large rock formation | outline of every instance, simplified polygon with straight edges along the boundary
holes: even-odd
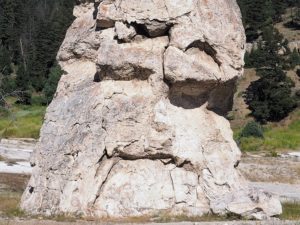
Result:
[[[195,215],[233,213],[256,218],[264,218],[281,213],[281,206],[278,200],[267,194],[250,189],[237,170],[241,154],[233,139],[229,123],[223,116],[231,107],[235,81],[243,72],[243,61],[245,38],[239,10],[235,0],[186,0],[105,0],[103,1],[83,1],[75,7],[74,14],[77,18],[69,29],[58,55],[58,59],[65,73],[60,80],[58,90],[54,100],[48,108],[39,143],[32,160],[34,168],[32,177],[22,199],[22,208],[33,214],[50,214],[69,213],[87,216],[106,217],[121,217],[151,215],[159,213]]]

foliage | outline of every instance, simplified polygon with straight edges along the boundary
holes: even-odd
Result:
[[[296,150],[300,148],[300,112],[299,110],[293,114],[291,123],[287,125],[283,126],[279,126],[275,124],[271,124],[264,127],[264,139],[260,138],[250,137],[244,137],[240,138],[240,131],[235,131],[235,136],[237,140],[242,151],[260,151],[258,150],[270,151],[290,149]]]
[[[11,74],[12,73],[11,62],[10,56],[8,50],[2,46],[0,44],[0,74],[6,75],[6,76]]]
[[[29,0],[25,1],[21,0],[2,0],[0,3],[0,74],[13,77],[11,65],[17,68],[17,75],[16,82],[18,90],[22,92],[20,103],[29,103],[28,99],[21,99],[29,97],[30,92],[40,92],[44,89],[50,74],[50,70],[55,63],[56,54],[63,39],[66,31],[73,19],[72,11],[75,1],[73,0]]]
[[[52,100],[56,91],[57,85],[61,76],[63,73],[59,65],[55,65],[51,68],[50,72],[49,77],[47,81],[44,89],[44,93],[46,100],[47,104],[49,104]]]
[[[263,133],[263,129],[262,129],[261,125],[254,121],[252,121],[246,124],[246,125],[241,132],[240,136],[243,137],[255,137],[262,138],[264,137]]]
[[[260,79],[257,80],[251,83],[244,94],[245,101],[248,105],[252,115],[258,122],[265,123],[268,121],[279,121],[286,117],[297,105],[296,99],[292,95],[291,89],[294,85],[291,79],[288,78],[282,68],[286,67],[284,58],[278,54],[279,50],[287,45],[286,42],[276,29],[270,26],[264,28],[262,39],[258,44],[257,49],[252,51],[247,59],[248,66],[254,66]],[[293,56],[290,65],[296,63],[297,57]]]
[[[289,56],[288,62],[289,64],[290,69],[294,69],[296,66],[300,65],[300,55],[296,49],[294,49],[292,53]]]
[[[247,89],[245,95],[245,100],[248,105],[250,110],[252,111],[251,114],[256,120],[262,123],[266,123],[268,121],[279,121],[287,116],[290,112],[294,110],[297,105],[295,98],[291,97],[291,88],[294,84],[293,83],[280,68],[276,67],[273,69],[262,70],[258,71],[261,78],[251,83]]]
[[[286,26],[293,29],[299,30],[300,28],[300,1],[298,0],[289,0],[293,2],[293,8],[290,8],[290,21],[284,25]]]
[[[243,16],[243,22],[245,27],[247,39],[248,42],[252,42],[256,40],[260,35],[262,31],[266,26],[271,26],[274,22],[278,22],[282,20],[281,16],[288,7],[296,7],[295,12],[293,18],[293,22],[297,21],[299,9],[299,4],[300,4],[298,0],[284,0],[286,1],[278,0],[237,0],[239,5]]]
[[[271,26],[267,26],[269,27],[265,27],[262,33],[262,40],[259,41],[256,49],[252,49],[252,50],[245,58],[246,67],[262,68],[266,68],[280,66],[282,67],[285,66],[285,60],[284,56],[279,55],[278,52],[282,49],[288,49],[287,45],[288,43],[278,31]]]

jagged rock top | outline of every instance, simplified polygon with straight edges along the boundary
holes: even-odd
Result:
[[[270,195],[249,188],[237,170],[241,153],[233,139],[229,123],[223,116],[231,107],[235,81],[242,74],[245,37],[239,10],[235,0],[189,0],[185,1],[169,0],[105,0],[103,1],[83,1],[74,9],[75,21],[69,29],[58,54],[58,59],[65,73],[62,77],[54,100],[48,108],[38,147],[32,159],[33,174],[22,199],[22,208],[33,214],[50,214],[71,213],[87,216],[114,217],[149,216],[161,213],[175,215],[199,216],[209,213],[223,214],[228,212],[261,219],[281,213],[281,206],[278,200]]]
[[[166,61],[184,57],[189,62],[183,62],[176,68],[170,68],[170,65],[165,65],[166,73],[166,78],[172,82],[175,80],[189,79],[200,80],[218,80],[227,81],[241,75],[242,73],[245,38],[243,27],[241,25],[240,13],[235,0],[219,1],[194,0],[182,1],[167,0],[163,1],[118,0],[114,1],[105,0],[94,3],[94,7],[90,2],[76,7],[74,15],[78,15],[77,24],[92,20],[90,26],[82,26],[82,29],[90,29],[93,25],[95,18],[96,22],[95,28],[99,31],[110,28],[114,31],[107,31],[105,42],[110,42],[109,45],[121,43],[130,43],[141,42],[146,39],[160,37],[164,36],[169,38],[168,45],[168,50],[165,56]],[[189,71],[180,71],[186,66],[182,63],[190,63],[195,64],[191,74],[185,74]],[[67,48],[60,52],[59,59],[66,60],[64,55],[66,50],[74,51],[74,47],[62,45]],[[100,59],[97,63],[101,66],[105,65]],[[93,10],[93,13],[84,13],[88,9]],[[98,40],[104,45],[103,41],[100,36]],[[77,33],[72,39],[81,36]],[[80,55],[79,51],[74,54]],[[91,42],[96,42],[95,38]]]

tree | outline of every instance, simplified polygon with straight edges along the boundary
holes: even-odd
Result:
[[[245,96],[245,100],[248,105],[250,110],[252,111],[251,114],[257,121],[264,123],[268,121],[279,121],[287,116],[297,105],[296,100],[291,95],[291,88],[294,84],[278,66],[274,68],[258,70],[259,75],[261,78],[256,81],[252,82],[246,91]]]
[[[12,73],[11,62],[10,56],[8,51],[5,47],[1,46],[0,47],[0,73],[7,76],[11,74]]]
[[[61,76],[63,73],[59,65],[55,65],[51,68],[50,72],[49,77],[47,81],[44,89],[44,93],[46,100],[47,104],[49,104],[52,100],[56,91],[57,87],[57,85]]]
[[[60,45],[63,40],[66,31],[73,19],[72,13],[75,2],[74,0],[29,0],[25,1],[19,0],[0,0],[0,72],[10,75],[11,71],[10,65],[14,63],[14,67],[19,68],[19,74],[26,71],[25,78],[29,77],[30,83],[30,88],[37,92],[42,92],[45,86],[47,80],[50,75],[50,69],[55,63],[56,55]],[[17,76],[18,89],[27,90],[27,81],[22,89],[22,82],[23,76]]]
[[[257,45],[257,49],[253,49],[246,59],[247,59],[246,64],[247,67],[264,68],[273,68],[277,66],[284,67],[285,65],[285,56],[282,56],[277,53],[282,49],[288,49],[287,44],[288,43],[278,31],[277,29],[276,29],[272,26],[268,26],[266,27],[265,27],[262,33],[262,40],[259,41]]]
[[[243,17],[243,21],[246,33],[247,38],[247,42],[252,42],[256,40],[260,35],[264,27],[271,25],[276,15],[276,11],[274,7],[274,4],[272,0],[238,0],[238,3],[241,9]]]
[[[300,55],[296,49],[294,49],[292,53],[289,56],[289,57],[288,61],[291,69],[293,69],[298,65],[300,65]]]
[[[25,69],[23,64],[21,64],[18,69],[17,72],[16,81],[16,85],[19,92],[18,96],[19,98],[17,102],[17,103],[21,104],[30,105],[31,103],[31,97],[30,82],[30,78],[28,73]]]

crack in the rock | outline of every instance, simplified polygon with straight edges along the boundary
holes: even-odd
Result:
[[[172,171],[169,171],[169,173],[171,181],[173,191],[174,195],[174,199],[176,203],[175,189],[175,187],[172,175]]]
[[[101,190],[102,192],[102,189],[108,179],[108,178],[112,171],[114,167],[118,164],[119,160],[115,160],[117,161],[114,161],[105,178],[102,182],[98,189],[95,199],[94,198],[93,205],[97,204],[96,203],[96,202],[100,196]]]
[[[164,165],[170,164],[174,164],[176,165],[174,156],[170,154],[161,153],[159,152],[154,154],[141,156],[142,155],[133,155],[127,154],[124,152],[116,152],[114,156],[119,157],[123,160],[128,160],[132,161],[141,160],[153,160],[151,161],[159,160],[170,159],[170,161]]]
[[[100,1],[98,2],[94,2],[94,8],[93,15],[93,19],[96,20],[97,18],[98,10],[99,4],[100,6]]]

